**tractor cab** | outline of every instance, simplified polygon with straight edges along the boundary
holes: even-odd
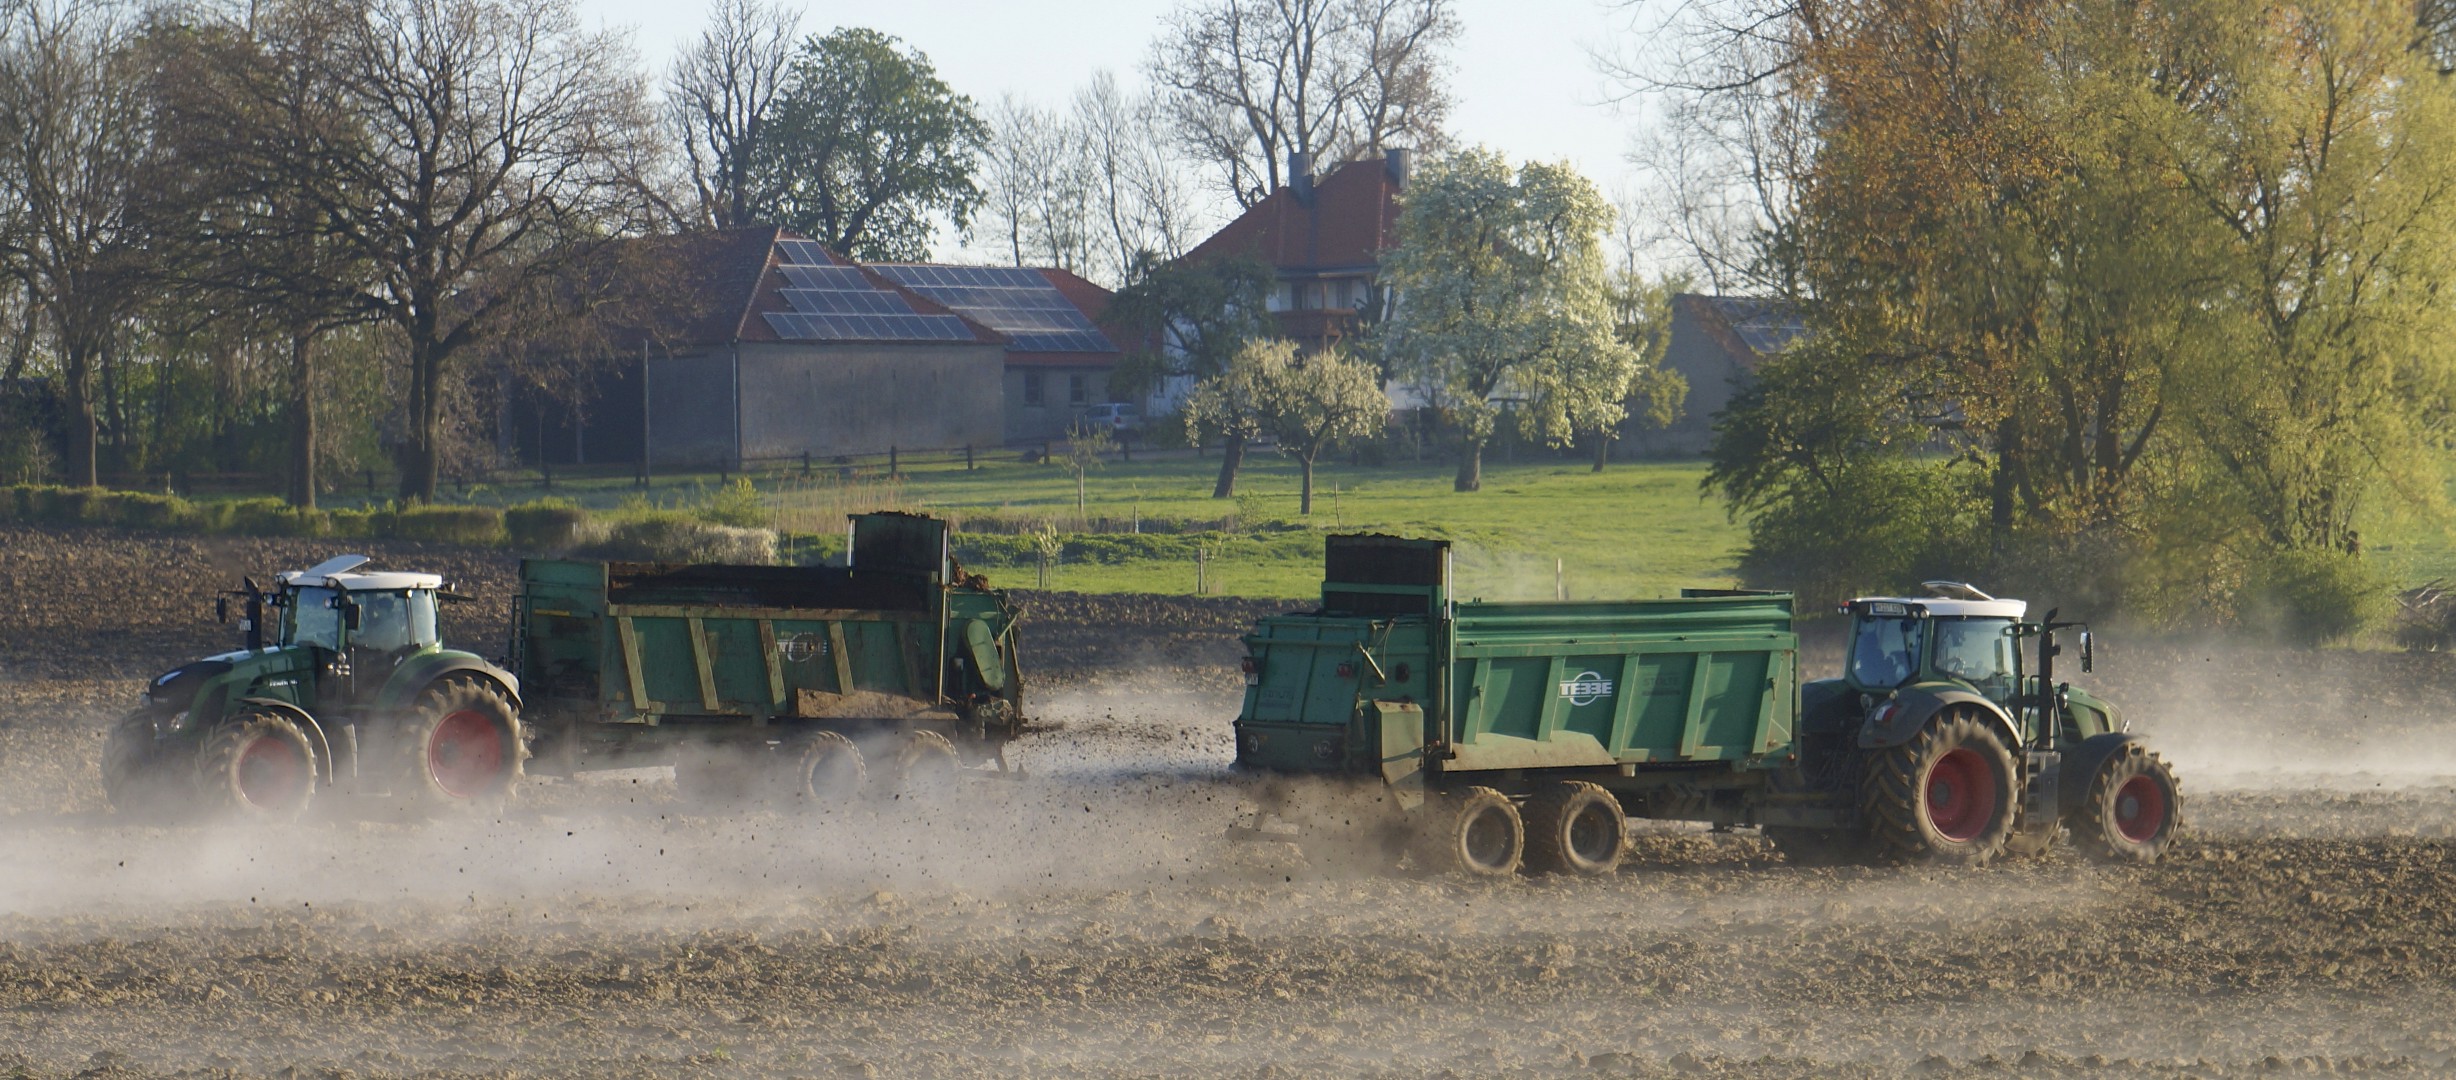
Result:
[[[2055,665],[2065,648],[2058,633],[2077,629],[2080,671],[2092,671],[2094,644],[2085,624],[2057,621],[2054,611],[2041,620],[2028,620],[2025,601],[1996,598],[1961,582],[1926,582],[1926,597],[1874,597],[1854,599],[1843,608],[1851,617],[1850,647],[1841,684],[1870,707],[1909,688],[1964,689],[1987,699],[2016,723],[2020,743],[2072,741],[2123,729],[2111,704],[2057,679]]]
[[[1877,695],[1922,682],[1960,682],[2001,706],[2010,706],[2019,691],[2022,669],[2018,639],[2024,635],[2025,601],[1994,598],[1965,584],[1938,582],[1928,584],[1931,597],[1884,597],[1852,599],[1845,609],[1853,618],[1845,677],[1853,689]]]
[[[422,573],[329,571],[322,567],[280,575],[281,644],[318,647],[336,653],[348,651],[394,656],[440,647],[436,602],[444,580],[438,575]],[[347,556],[363,564],[364,557]]]

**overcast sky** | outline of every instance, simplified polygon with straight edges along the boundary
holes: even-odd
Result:
[[[1589,57],[1593,50],[1622,51],[1634,41],[1630,9],[1598,0],[1456,0],[1464,27],[1452,77],[1457,106],[1450,128],[1461,144],[1485,143],[1519,159],[1568,159],[1610,194],[1628,182],[1626,155],[1635,121],[1630,110],[1610,105],[1611,86]],[[805,8],[804,31],[820,33],[839,25],[862,25],[890,33],[925,51],[950,85],[986,104],[1011,91],[1048,105],[1059,105],[1093,72],[1106,67],[1131,84],[1140,85],[1139,68],[1171,0],[915,0],[859,4],[818,0]],[[705,20],[705,0],[580,0],[584,16],[613,27],[632,27],[645,62],[660,74],[680,44],[696,36]]]

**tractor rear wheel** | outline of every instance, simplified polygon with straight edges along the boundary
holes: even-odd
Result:
[[[2155,863],[2170,845],[2181,822],[2182,804],[2177,779],[2160,757],[2136,742],[2124,744],[2100,767],[2083,802],[2070,823],[2078,847],[2096,858],[2109,862]]]
[[[1608,875],[1618,868],[1625,847],[1624,814],[1616,797],[1599,785],[1581,780],[1544,785],[1529,801],[1522,815],[1526,832],[1524,866],[1529,873],[1555,873],[1594,876]]]
[[[256,709],[223,719],[205,736],[196,762],[195,789],[209,811],[269,822],[286,822],[299,818],[313,801],[317,786],[318,765],[312,743],[294,720],[275,711]]]
[[[897,742],[888,763],[888,796],[895,799],[934,802],[951,796],[960,781],[962,767],[961,760],[952,742],[936,731],[916,729],[904,733]]]
[[[1453,870],[1477,878],[1494,879],[1514,875],[1523,863],[1526,846],[1526,828],[1519,810],[1505,794],[1488,787],[1476,786],[1456,790],[1429,800],[1423,811],[1427,817],[1417,860],[1424,870],[1436,872]]]
[[[414,806],[431,810],[492,808],[508,797],[522,778],[526,751],[519,719],[508,698],[492,681],[477,676],[457,675],[441,679],[421,693],[413,710],[401,720],[396,794]]]
[[[822,730],[804,741],[788,776],[788,795],[794,804],[811,809],[833,808],[854,801],[866,787],[867,769],[860,751],[851,740],[836,732]]]
[[[152,717],[135,713],[117,722],[107,737],[99,769],[107,798],[116,812],[132,821],[155,822],[173,818],[195,792],[192,778],[174,767],[171,754],[157,742]]]
[[[1968,865],[1981,865],[2001,852],[2012,830],[2017,806],[2016,768],[2008,748],[1975,712],[1953,708],[1936,716],[1908,742],[1875,752],[1867,762],[1861,785],[1861,809],[1874,848],[1895,860]]]

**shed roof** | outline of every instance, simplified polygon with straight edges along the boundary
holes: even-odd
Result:
[[[1807,331],[1799,309],[1788,301],[1772,298],[1681,293],[1673,297],[1674,318],[1685,317],[1695,322],[1739,367],[1753,370],[1762,359],[1776,354]]]

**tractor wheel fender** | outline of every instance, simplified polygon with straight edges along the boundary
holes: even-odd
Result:
[[[326,786],[334,783],[332,746],[329,737],[321,725],[309,712],[294,704],[274,698],[249,697],[240,699],[240,703],[281,714],[296,723],[311,741],[316,752],[316,761],[322,773],[317,779]]]
[[[1931,690],[1914,687],[1898,691],[1871,711],[1862,723],[1857,742],[1861,749],[1882,749],[1904,744],[1917,735],[1934,716],[1950,707],[1969,707],[1979,712],[2005,746],[2017,754],[2024,743],[2010,717],[1993,702],[1981,695],[1960,689]]]
[[[2059,783],[2059,806],[2069,812],[2083,805],[2100,770],[2125,744],[2144,741],[2140,735],[2118,732],[2089,737],[2065,752]]]
[[[404,664],[394,675],[377,701],[378,708],[397,711],[411,706],[424,691],[447,676],[464,672],[476,673],[494,682],[517,713],[525,709],[518,678],[502,668],[468,653],[441,652],[413,658]]]

